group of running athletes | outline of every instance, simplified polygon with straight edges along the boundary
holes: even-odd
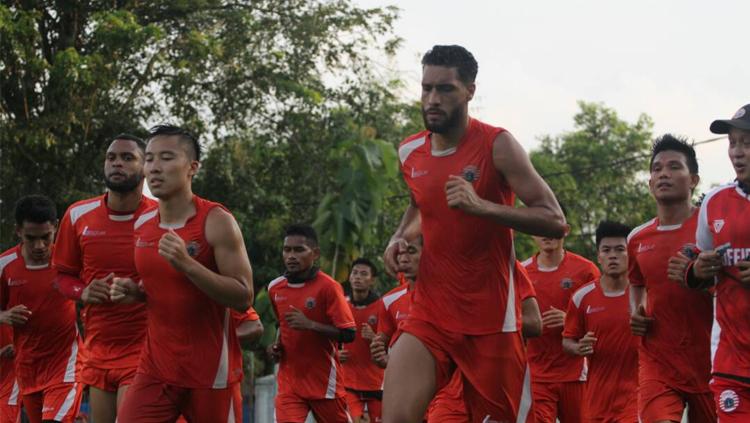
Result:
[[[276,422],[304,422],[310,411],[319,422],[555,422],[679,422],[686,408],[690,422],[749,422],[750,416],[750,322],[744,314],[750,305],[750,227],[742,217],[750,199],[750,104],[742,108],[730,119],[713,121],[710,130],[727,135],[736,181],[710,191],[697,209],[691,201],[699,180],[696,153],[687,141],[667,134],[654,141],[648,185],[657,205],[657,217],[633,230],[621,223],[604,221],[595,229],[598,266],[564,248],[563,241],[570,229],[554,194],[532,166],[524,150],[509,132],[468,117],[478,66],[472,54],[460,46],[435,46],[422,59],[422,110],[426,130],[403,140],[398,151],[403,176],[412,198],[383,255],[387,273],[398,276],[400,285],[380,298],[373,291],[378,269],[364,257],[352,262],[349,292],[315,265],[320,255],[316,233],[309,225],[290,225],[283,236],[284,274],[268,284],[269,298],[279,322],[279,336],[267,351],[279,364],[275,414]],[[88,385],[93,422],[241,422],[242,341],[251,342],[264,330],[252,308],[253,276],[239,225],[225,207],[192,194],[191,183],[200,166],[201,146],[190,132],[172,125],[152,127],[145,142],[127,133],[115,137],[107,149],[104,170],[107,194],[72,204],[58,224],[54,203],[40,195],[25,196],[16,205],[18,245],[0,256],[0,423],[18,421],[21,403],[31,422],[72,422],[80,405],[82,388]],[[515,258],[513,230],[531,233],[540,251],[522,263]],[[78,333],[76,302],[82,306],[83,341]],[[142,196],[144,176],[158,203]],[[526,207],[514,208],[516,195]]]

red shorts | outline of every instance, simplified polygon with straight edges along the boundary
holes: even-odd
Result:
[[[80,383],[108,392],[117,392],[120,387],[132,384],[137,368],[137,367],[117,369],[103,369],[84,365],[79,374]]]
[[[356,417],[361,417],[365,414],[367,414],[371,423],[382,422],[382,399],[374,398],[347,389],[345,393],[345,398],[348,409],[350,415]]]
[[[713,396],[710,392],[702,393],[690,393],[672,388],[665,382],[651,379],[640,381],[638,392],[639,417],[643,423],[649,423],[661,421],[681,421],[686,403],[689,411],[688,420],[692,423],[711,423],[716,422],[716,414]]]
[[[455,371],[450,383],[437,392],[428,408],[428,415],[427,419],[428,423],[440,423],[444,422],[453,423],[465,423],[469,421],[468,415],[466,409],[463,392],[463,379],[460,371]]]
[[[399,329],[416,337],[428,348],[436,362],[436,387],[438,391],[448,384],[456,368],[463,374],[464,399],[471,422],[496,421],[533,422],[534,418],[531,395],[530,375],[526,361],[525,350],[520,332],[498,333],[483,335],[464,335],[437,328],[430,323],[408,317]]]
[[[329,399],[312,400],[308,399],[304,399],[292,393],[278,393],[275,399],[275,423],[304,423],[310,410],[318,423],[351,423],[351,418],[347,410],[347,405],[344,397]]]
[[[64,423],[73,423],[79,411],[82,395],[81,385],[78,383],[61,383],[38,392],[22,396],[23,407],[29,419],[30,423],[39,423],[44,420],[52,420]]]
[[[720,378],[713,378],[710,383],[710,387],[713,393],[718,419],[721,423],[745,423],[750,421],[750,387],[740,384],[742,383]]]
[[[242,405],[240,389],[240,383],[235,383],[224,389],[197,389],[178,387],[166,384],[154,378],[142,373],[138,373],[129,389],[124,401],[120,408],[117,419],[118,423],[156,423],[173,422],[181,415],[185,416],[186,420],[190,422],[211,422],[242,421]]]
[[[0,396],[0,423],[20,423],[19,388],[17,382],[15,381],[10,391],[6,395]]]
[[[583,421],[585,415],[583,395],[584,396],[585,382],[573,381],[575,382],[532,382],[532,393],[537,423],[555,423],[558,418],[561,423],[575,423]]]

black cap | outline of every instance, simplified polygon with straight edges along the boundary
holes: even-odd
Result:
[[[710,126],[711,132],[717,134],[728,134],[731,128],[736,128],[750,131],[750,104],[747,104],[738,110],[731,119],[723,120],[714,120]]]

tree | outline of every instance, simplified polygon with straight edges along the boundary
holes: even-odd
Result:
[[[574,130],[555,136],[542,137],[540,148],[529,155],[538,172],[543,176],[567,211],[567,219],[573,230],[566,240],[566,247],[590,258],[595,258],[594,231],[599,222],[606,219],[618,221],[631,225],[639,225],[654,216],[655,208],[646,184],[653,124],[649,117],[643,113],[633,124],[620,119],[615,111],[597,103],[579,102],[580,111],[574,116]],[[519,234],[516,240],[518,258],[526,258],[537,250],[529,236]]]
[[[10,215],[15,200],[26,193],[41,192],[53,198],[61,208],[80,198],[102,192],[101,167],[104,146],[113,135],[125,131],[143,135],[146,125],[167,121],[187,126],[211,142],[236,134],[252,133],[280,143],[300,132],[298,116],[336,107],[360,91],[361,83],[376,79],[369,58],[373,48],[392,53],[400,41],[390,33],[397,14],[395,8],[358,8],[347,0],[188,0],[177,2],[119,0],[107,2],[91,0],[74,2],[6,1],[0,7],[0,176],[3,202],[0,206],[0,242],[6,246],[12,242]]]

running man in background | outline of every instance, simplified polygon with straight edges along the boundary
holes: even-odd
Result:
[[[117,409],[134,378],[140,353],[146,333],[146,307],[144,303],[118,304],[110,302],[109,287],[114,277],[128,278],[139,281],[133,257],[134,251],[133,224],[144,211],[154,207],[157,203],[143,195],[145,144],[140,138],[127,134],[120,134],[111,141],[105,156],[104,177],[108,191],[102,195],[75,203],[69,207],[61,222],[52,261],[58,272],[57,288],[67,297],[84,305],[81,315],[84,334],[83,353],[81,357],[80,382],[88,386],[92,420],[98,423],[115,423]]]
[[[530,381],[522,338],[518,326],[517,298],[512,275],[515,261],[512,234],[513,229],[544,236],[559,237],[565,232],[564,217],[551,190],[536,172],[524,150],[509,132],[468,117],[468,104],[474,96],[477,61],[461,46],[436,46],[422,57],[422,108],[426,131],[410,136],[400,144],[399,153],[402,173],[411,193],[411,201],[384,254],[386,268],[394,275],[399,269],[396,257],[407,248],[406,233],[419,218],[424,242],[419,273],[411,310],[392,349],[389,364],[385,372],[383,414],[385,423],[415,422],[421,419],[435,394],[449,382],[456,368],[462,373],[467,408],[472,421],[526,421],[527,416],[533,419],[530,392]],[[514,193],[528,207],[521,209],[514,208]]]
[[[47,197],[36,195],[21,197],[16,206],[16,232],[20,240],[20,244],[0,255],[0,324],[13,326],[13,345],[15,352],[15,370],[24,409],[31,423],[52,422],[72,423],[78,412],[83,390],[76,381],[76,364],[79,346],[75,304],[64,297],[54,287],[57,271],[50,265],[56,226],[58,221],[55,204]]]
[[[583,420],[586,405],[583,398],[587,373],[586,363],[583,357],[566,354],[562,348],[562,332],[565,320],[565,311],[572,295],[581,286],[598,278],[600,273],[597,267],[587,259],[564,249],[564,238],[537,237],[533,238],[539,250],[537,254],[529,258],[523,263],[536,291],[536,298],[542,313],[544,330],[540,337],[529,339],[527,343],[527,350],[532,379],[532,392],[537,423],[554,423],[558,418],[561,423],[577,423]]]
[[[719,422],[745,422],[750,420],[750,322],[747,313],[750,308],[750,227],[748,220],[750,209],[750,103],[739,109],[730,120],[715,120],[710,127],[713,133],[729,135],[729,157],[736,174],[735,182],[717,188],[706,194],[699,212],[696,233],[696,244],[700,252],[697,259],[687,272],[687,282],[692,287],[703,288],[711,285],[715,289],[714,314],[711,345],[712,375],[710,386],[714,396]]]
[[[657,139],[653,145],[650,166],[649,189],[656,202],[658,216],[631,231],[628,240],[629,274],[631,306],[631,327],[633,334],[640,337],[638,406],[640,420],[645,423],[681,422],[686,405],[689,411],[688,420],[692,423],[710,423],[716,421],[715,407],[708,383],[710,378],[710,333],[713,313],[711,296],[708,292],[690,289],[674,280],[670,280],[670,275],[679,281],[683,279],[689,258],[669,259],[679,253],[694,254],[694,243],[698,214],[698,209],[692,205],[692,195],[700,180],[695,150],[683,139],[667,134]]]
[[[370,344],[375,335],[375,331],[378,326],[378,313],[382,306],[382,301],[373,289],[377,276],[377,269],[371,261],[365,258],[358,258],[352,262],[349,278],[352,294],[347,299],[358,330],[353,342],[343,347],[339,352],[339,357],[342,364],[347,406],[354,423],[359,423],[367,413],[370,423],[378,423],[382,421],[382,394],[383,370],[372,361],[370,353]]]
[[[605,422],[634,423],[638,422],[637,408],[638,368],[637,339],[630,333],[629,318],[629,303],[627,237],[631,228],[618,223],[601,222],[596,231],[596,245],[602,274],[600,278],[585,285],[574,293],[567,310],[562,343],[564,351],[569,354],[588,358],[589,368],[587,384],[584,395],[584,402],[588,405],[584,422]]]
[[[158,207],[141,214],[134,224],[136,270],[141,279],[140,284],[130,278],[114,277],[109,295],[113,302],[145,301],[148,319],[147,333],[136,376],[121,407],[118,419],[119,423],[152,422],[174,422],[181,413],[189,422],[241,421],[242,405],[235,400],[242,374],[241,354],[231,310],[244,312],[250,307],[253,297],[252,272],[240,229],[232,215],[221,205],[196,196],[192,191],[192,179],[200,167],[201,147],[196,137],[184,129],[162,124],[151,129],[146,149],[145,172],[150,191],[160,200]]]
[[[351,422],[346,403],[341,366],[337,358],[338,344],[350,343],[355,339],[356,325],[340,284],[314,265],[320,256],[317,235],[312,227],[303,225],[292,225],[286,229],[282,254],[286,271],[284,275],[272,281],[268,286],[269,297],[280,326],[279,340],[270,346],[268,352],[274,360],[280,362],[277,378],[278,392],[275,401],[275,421],[279,423],[304,423],[310,410],[318,423],[334,423]]]

